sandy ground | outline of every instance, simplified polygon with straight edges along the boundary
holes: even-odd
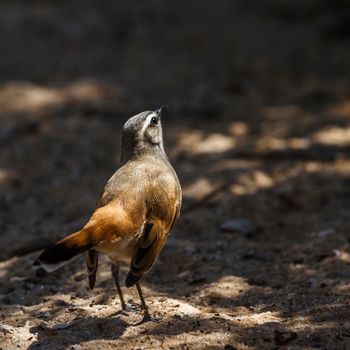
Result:
[[[250,1],[153,1],[126,5],[111,1],[17,1],[2,1],[0,8],[0,229],[0,349],[350,349],[350,245],[349,240],[350,218],[350,58],[348,12],[345,1]],[[90,215],[102,185],[118,166],[121,125],[132,114],[168,103],[169,110],[164,119],[166,149],[183,185],[184,203],[182,214],[155,267],[142,281],[150,311],[159,322],[143,322],[136,290],[123,287],[130,309],[128,315],[122,314],[107,259],[101,259],[95,290],[88,289],[83,258],[52,274],[38,274],[31,267],[33,260],[48,244],[81,227]]]

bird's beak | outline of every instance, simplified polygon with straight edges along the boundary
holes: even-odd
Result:
[[[154,112],[157,114],[157,116],[161,117],[164,111],[165,111],[167,107],[168,106],[164,105],[162,106]]]

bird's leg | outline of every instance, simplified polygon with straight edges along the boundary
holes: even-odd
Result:
[[[136,285],[139,296],[141,301],[142,307],[144,311],[144,316],[141,322],[141,323],[146,322],[152,321],[153,322],[158,322],[161,320],[158,318],[152,317],[149,312],[144,298],[143,295],[140,284],[139,282],[136,282]]]
[[[150,313],[148,312],[148,308],[146,304],[145,300],[142,293],[141,287],[139,282],[136,282],[136,285],[139,296],[141,301],[142,307],[146,314]]]
[[[136,282],[136,285],[139,296],[141,301],[142,307],[144,311],[144,316],[142,322],[153,321],[158,321],[158,320],[154,318],[154,320],[151,316],[148,310],[148,308],[146,304],[145,300],[143,296],[142,290],[139,282]]]
[[[126,306],[120,285],[119,280],[119,264],[112,263],[111,267],[111,271],[114,279],[119,296],[120,302],[121,302],[121,306],[123,311],[126,311]]]

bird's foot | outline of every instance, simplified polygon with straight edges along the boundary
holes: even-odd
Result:
[[[128,315],[131,312],[138,312],[136,311],[140,310],[140,306],[129,301],[129,303],[122,304],[122,312],[124,315]]]
[[[158,323],[162,320],[161,319],[150,315],[149,311],[145,309],[143,318],[141,322],[141,323],[152,322]]]

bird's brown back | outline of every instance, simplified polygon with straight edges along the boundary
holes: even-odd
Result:
[[[181,188],[176,174],[168,160],[164,157],[156,155],[146,155],[131,160],[118,169],[112,177],[108,180],[103,189],[97,202],[97,208],[108,206],[121,206],[130,216],[131,221],[143,223],[147,219],[152,218],[161,220],[168,224],[170,229],[174,215],[174,211],[181,206]]]

